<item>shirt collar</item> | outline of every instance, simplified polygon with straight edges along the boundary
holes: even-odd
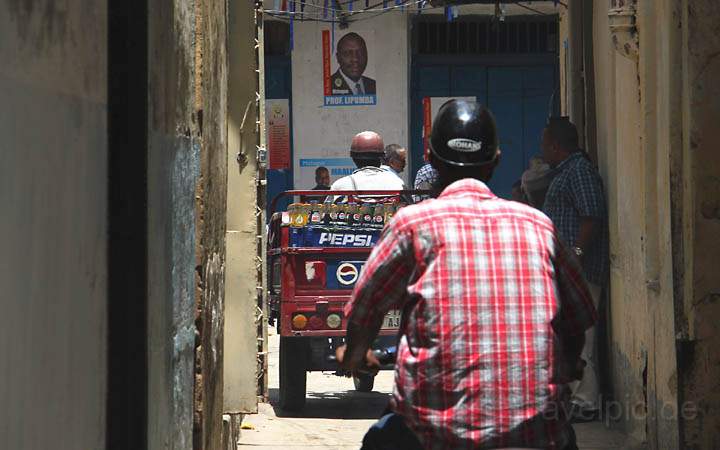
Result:
[[[489,188],[485,183],[475,179],[467,178],[455,182],[445,188],[439,196],[439,198],[454,198],[468,196],[476,196],[483,200],[498,198]]]
[[[379,167],[371,166],[367,166],[353,170],[353,174],[364,171],[385,171]]]
[[[568,157],[555,167],[555,171],[560,171],[564,169],[571,161],[573,161],[579,157],[583,157],[582,151],[576,151],[568,156]]]
[[[362,75],[359,80],[359,81],[356,82],[352,80],[340,69],[339,71],[341,75],[344,79],[347,84],[355,95],[360,95],[360,93],[356,91],[356,84],[360,84],[361,87],[363,92],[365,91],[365,88]]]
[[[386,164],[384,164],[379,167],[394,174],[399,176],[401,174],[398,172],[392,167]]]

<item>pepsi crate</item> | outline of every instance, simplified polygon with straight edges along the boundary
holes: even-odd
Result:
[[[376,244],[379,239],[381,234],[381,230],[369,228],[333,227],[311,225],[301,228],[290,228],[290,247],[338,247],[345,248],[370,247]]]

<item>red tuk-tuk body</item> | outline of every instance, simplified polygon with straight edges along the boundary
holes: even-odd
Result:
[[[280,407],[289,410],[300,410],[305,404],[306,376],[307,371],[333,371],[342,376],[335,359],[335,349],[344,343],[347,325],[343,310],[349,299],[363,266],[382,230],[348,226],[339,227],[325,226],[292,227],[290,213],[285,211],[272,214],[268,229],[269,307],[271,323],[275,322],[280,336]],[[351,199],[372,195],[374,202],[388,201],[398,203],[417,191],[286,191],[274,200],[271,211],[281,195],[314,196],[322,200],[329,196],[347,196]],[[379,351],[394,352],[400,320],[400,311],[391,311],[386,317],[373,348]],[[362,391],[371,391],[373,384],[372,375],[354,377],[355,388]],[[392,369],[392,363],[382,369]]]

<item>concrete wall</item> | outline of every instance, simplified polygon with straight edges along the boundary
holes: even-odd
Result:
[[[227,253],[225,302],[224,366],[223,370],[224,388],[223,392],[224,412],[231,414],[257,412],[258,384],[263,378],[263,359],[257,360],[259,330],[267,322],[258,306],[258,295],[262,295],[262,276],[258,274],[258,266],[262,269],[263,261],[256,258],[263,230],[258,230],[258,220],[255,207],[258,198],[258,188],[261,178],[257,158],[262,108],[257,93],[261,84],[256,72],[257,64],[255,21],[253,6],[250,2],[229,2],[228,25],[229,30],[228,51],[228,92],[227,117],[228,137],[227,155],[228,169],[227,198]]]
[[[355,134],[364,130],[374,130],[382,135],[386,144],[397,143],[407,147],[409,139],[409,102],[408,15],[395,11],[367,21],[358,21],[345,30],[336,29],[337,33],[358,30],[373,30],[376,50],[368,56],[374,60],[374,74],[377,84],[377,104],[371,106],[323,107],[323,54],[321,42],[321,30],[330,28],[329,24],[314,22],[294,23],[294,47],[292,53],[293,131],[295,188],[313,188],[313,176],[301,178],[300,158],[349,158],[349,142]],[[313,172],[314,168],[302,170]]]
[[[0,448],[36,450],[52,448],[60,450],[97,449],[105,446],[106,330],[107,132],[106,113],[107,1],[84,2],[69,0],[18,1],[0,1],[0,136],[0,245],[0,306],[0,403]]]
[[[195,244],[196,234],[195,191],[200,172],[200,144],[196,113],[194,109],[194,77],[193,73],[195,20],[193,5],[187,2],[149,2],[149,20],[148,179],[148,364],[148,429],[149,449],[191,449],[193,445],[193,371],[195,356]]]
[[[151,2],[149,14],[150,30],[148,205],[149,223],[149,392],[148,396],[150,448],[185,449],[218,449],[221,442],[222,416],[222,387],[225,244],[225,201],[227,177],[226,146],[226,10],[224,1],[205,0],[194,2]]]

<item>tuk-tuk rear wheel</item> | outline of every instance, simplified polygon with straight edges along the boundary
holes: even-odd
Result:
[[[306,399],[306,380],[307,376],[306,367],[308,348],[307,342],[303,338],[285,337],[280,337],[280,377],[279,402],[281,409],[289,411],[296,411],[300,410],[304,407]]]

